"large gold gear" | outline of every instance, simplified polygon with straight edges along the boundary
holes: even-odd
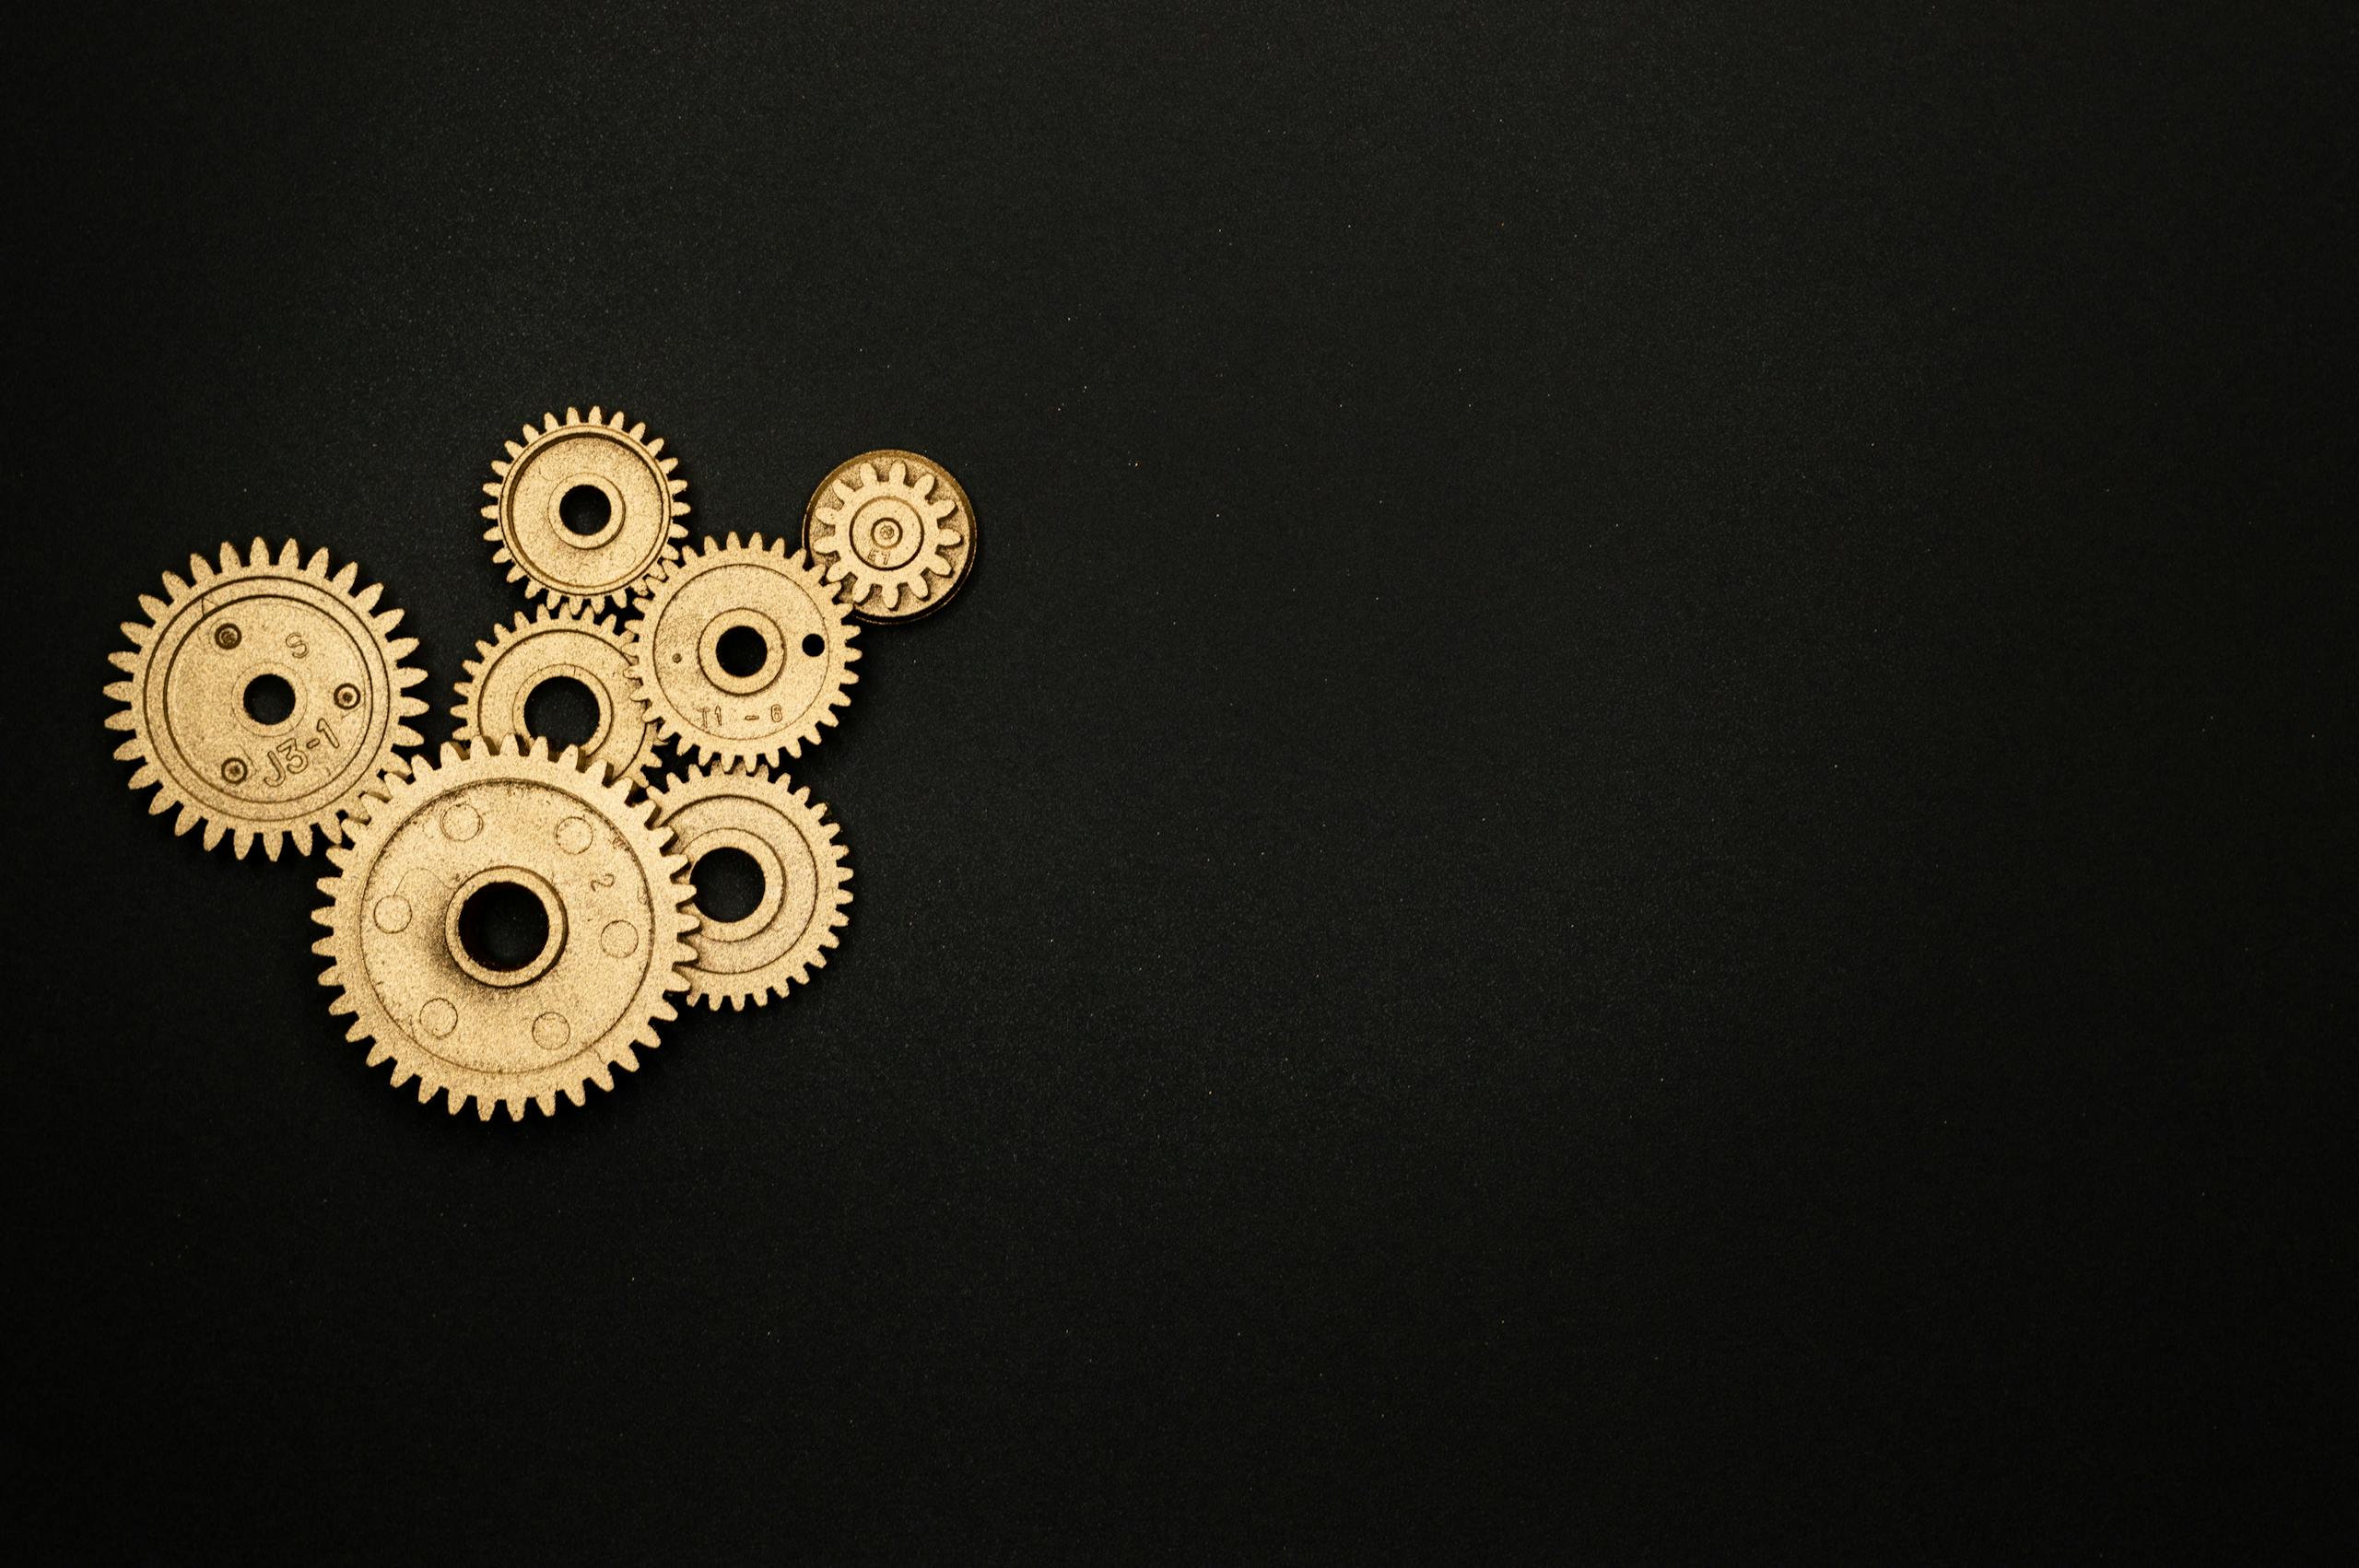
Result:
[[[824,478],[805,509],[805,545],[829,583],[837,583],[857,618],[874,624],[910,621],[938,610],[964,584],[980,544],[971,503],[955,478],[939,464],[915,452],[882,449],[849,460]]]
[[[529,735],[524,710],[534,692],[549,680],[570,677],[588,688],[599,705],[597,728],[580,749],[604,777],[642,789],[654,757],[659,737],[652,716],[633,685],[628,642],[610,619],[595,617],[586,609],[557,609],[545,605],[530,615],[519,613],[512,624],[498,627],[491,641],[476,643],[475,657],[464,662],[465,676],[455,685],[455,741],[487,738],[509,745]]]
[[[762,872],[763,890],[756,908],[741,919],[724,922],[698,910],[699,924],[688,940],[697,958],[685,968],[690,1000],[715,1008],[757,1006],[806,981],[811,968],[824,966],[826,950],[836,946],[852,896],[838,825],[826,820],[826,808],[788,780],[758,769],[698,770],[654,792],[657,825],[673,829],[692,871],[707,853],[730,848],[749,855]]]
[[[354,1015],[347,1037],[373,1041],[369,1065],[391,1060],[396,1087],[416,1077],[421,1104],[445,1092],[452,1115],[472,1096],[485,1120],[497,1103],[519,1121],[528,1102],[553,1115],[558,1094],[582,1105],[588,1082],[610,1090],[614,1067],[636,1071],[636,1047],[658,1046],[654,1024],[678,1016],[665,994],[686,988],[678,966],[695,956],[683,940],[695,925],[686,859],[668,850],[674,834],[650,825],[652,806],[584,768],[571,747],[555,760],[537,740],[527,749],[446,745],[348,825],[349,842],[328,850],[336,872],[317,883],[330,902],[313,915],[329,931],[312,949],[331,962],[320,979],[337,991],[330,1013]],[[492,886],[522,889],[539,902],[547,934],[537,954],[514,967],[499,968],[470,948],[471,901]]]
[[[780,754],[798,757],[804,743],[816,743],[850,699],[845,688],[858,680],[849,666],[859,658],[846,608],[799,551],[789,556],[784,539],[766,544],[758,532],[745,544],[732,532],[724,544],[710,539],[660,572],[628,631],[638,689],[663,731],[683,749],[711,764],[778,765]],[[759,638],[763,658],[745,674],[734,674],[723,661],[722,638],[750,634]]]
[[[482,486],[491,499],[480,514],[493,524],[483,537],[495,544],[494,562],[508,566],[508,580],[525,582],[527,594],[591,606],[625,603],[658,568],[679,557],[677,544],[687,530],[675,520],[691,509],[678,498],[687,483],[671,477],[678,460],[663,456],[663,439],[646,439],[644,423],[628,426],[621,410],[608,416],[593,405],[586,420],[572,407],[561,421],[552,413],[538,428],[528,421],[522,427],[523,442],[507,441],[507,459],[491,464],[497,480]],[[599,521],[588,532],[577,532],[562,513],[577,500],[586,500]]]
[[[401,661],[417,648],[416,638],[393,637],[401,611],[375,611],[381,586],[354,590],[358,568],[350,562],[331,576],[329,552],[318,549],[305,561],[291,539],[273,557],[265,541],[256,538],[245,557],[224,543],[216,565],[192,555],[189,580],[166,571],[167,599],[140,595],[147,622],[123,624],[133,648],[109,656],[127,676],[104,689],[126,708],[107,717],[108,728],[132,731],[114,755],[138,765],[129,782],[134,790],[155,786],[151,814],[178,805],[177,834],[204,823],[206,849],[230,836],[240,859],[259,840],[270,860],[291,839],[297,853],[311,853],[314,830],[332,839],[336,824],[368,794],[383,795],[385,776],[406,766],[396,750],[422,743],[404,720],[426,712],[426,703],[404,694],[427,675]],[[265,681],[292,693],[291,708],[267,721],[252,712],[253,687]]]

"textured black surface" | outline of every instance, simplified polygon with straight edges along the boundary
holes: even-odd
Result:
[[[1519,1544],[1626,1561],[1760,1554],[1958,1559],[2318,1550],[2351,1532],[2353,1230],[2329,1183],[2349,1166],[2353,761],[2350,362],[2353,157],[2348,16],[2224,6],[2099,25],[2043,6],[1971,22],[1953,8],[1255,16],[994,5],[962,21],[900,8],[382,13],[73,14],[19,49],[17,539],[34,632],[15,696],[18,1006],[11,1038],[11,1534],[62,1560],[1449,1559]],[[425,640],[440,739],[461,657],[520,603],[477,542],[477,482],[522,419],[594,400],[669,437],[705,530],[791,528],[818,475],[863,447],[935,453],[972,491],[989,542],[966,597],[921,626],[871,631],[850,717],[799,772],[847,823],[859,896],[846,945],[808,992],[757,1014],[689,1017],[616,1094],[520,1128],[422,1111],[340,1041],[308,951],[314,866],[233,862],[144,815],[100,725],[115,624],[189,550],[288,532],[360,559]]]

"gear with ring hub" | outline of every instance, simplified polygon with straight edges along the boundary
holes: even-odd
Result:
[[[597,706],[597,722],[580,750],[604,776],[641,789],[655,758],[658,735],[652,716],[633,687],[628,642],[611,620],[593,616],[585,609],[561,610],[544,605],[533,615],[519,614],[512,624],[498,627],[491,641],[478,643],[455,688],[456,741],[487,738],[508,744],[531,735],[525,714],[533,697],[552,681],[573,680],[586,688]]]
[[[811,968],[823,966],[848,919],[850,871],[837,825],[826,820],[827,808],[788,780],[756,769],[698,770],[654,792],[657,825],[673,829],[691,870],[716,850],[734,849],[749,856],[761,874],[761,892],[754,908],[736,919],[720,920],[709,910],[698,909],[699,924],[688,940],[697,958],[686,967],[689,1000],[713,1008],[758,1006],[806,981]]]
[[[805,509],[805,544],[813,557],[862,620],[873,623],[903,623],[937,611],[962,586],[972,568],[979,540],[971,504],[957,480],[938,464],[915,452],[880,449],[848,461],[824,478]]]
[[[337,992],[329,1011],[354,1017],[347,1037],[372,1041],[369,1065],[391,1061],[395,1086],[417,1079],[421,1104],[443,1092],[453,1115],[472,1097],[485,1120],[499,1105],[520,1121],[528,1103],[551,1115],[560,1094],[581,1106],[588,1083],[610,1090],[613,1068],[636,1071],[638,1047],[658,1045],[654,1024],[678,1016],[667,995],[687,987],[678,966],[695,956],[684,940],[695,925],[685,858],[670,851],[672,830],[651,826],[652,803],[631,802],[625,785],[602,780],[570,748],[554,760],[538,740],[527,749],[447,745],[348,824],[349,842],[328,850],[336,872],[317,883],[329,901],[313,917],[328,932],[312,950],[331,962],[320,979]],[[485,911],[501,901],[536,914],[537,942],[504,954],[482,938]]]
[[[593,407],[587,419],[571,407],[563,420],[547,414],[542,426],[523,425],[523,442],[507,441],[507,459],[493,462],[495,479],[482,486],[491,499],[480,514],[492,524],[483,537],[495,544],[494,563],[508,566],[508,580],[525,582],[527,595],[546,595],[551,602],[595,606],[627,601],[653,571],[679,556],[677,544],[687,530],[675,520],[691,509],[678,498],[687,484],[672,476],[678,460],[663,455],[663,439],[647,439],[644,423],[626,426],[626,415]]]

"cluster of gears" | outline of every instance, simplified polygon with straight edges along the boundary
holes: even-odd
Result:
[[[856,625],[906,623],[940,609],[970,574],[979,544],[971,504],[947,471],[910,451],[870,451],[828,474],[804,512],[801,550],[757,533],[687,545],[676,462],[643,426],[595,408],[524,426],[484,486],[494,561],[539,604],[478,645],[455,689],[455,742],[419,756],[417,639],[393,636],[402,616],[323,550],[227,545],[146,596],[107,693],[124,706],[107,719],[154,813],[178,807],[176,830],[270,857],[325,845],[321,979],[394,1084],[513,1118],[611,1083],[677,1014],[672,1000],[758,1006],[806,981],[847,922],[850,872],[837,824],[779,769],[836,724],[854,682]],[[698,910],[693,869],[720,850],[750,857],[762,888],[749,913],[721,920]],[[560,678],[588,689],[598,713],[588,740],[556,751],[526,723],[536,693]],[[501,910],[540,936],[537,948],[501,952],[484,936]],[[675,778],[656,772],[662,741],[684,764]]]

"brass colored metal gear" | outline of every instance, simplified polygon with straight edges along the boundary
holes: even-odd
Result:
[[[706,762],[778,765],[780,754],[798,757],[804,743],[816,744],[850,700],[846,688],[858,679],[849,666],[859,658],[846,608],[800,551],[789,556],[784,539],[766,544],[758,532],[745,544],[732,532],[724,544],[711,540],[660,572],[628,631],[638,689],[667,735]],[[739,660],[739,644],[758,657]]]
[[[910,621],[939,610],[963,584],[971,569],[980,544],[971,502],[949,472],[919,453],[881,449],[843,462],[822,482],[805,510],[805,544],[829,583],[838,583],[859,620],[880,624]]]
[[[522,427],[523,440],[506,442],[507,458],[491,464],[497,479],[482,486],[491,500],[480,514],[493,525],[483,537],[496,544],[494,562],[508,566],[508,580],[525,582],[527,595],[545,595],[553,602],[591,606],[626,603],[653,571],[678,557],[677,543],[687,530],[675,520],[691,509],[678,498],[687,482],[671,477],[678,460],[663,456],[663,439],[647,439],[644,423],[628,426],[622,411],[608,416],[593,405],[585,420],[576,408]]]
[[[455,690],[456,741],[487,738],[509,746],[531,734],[525,720],[527,705],[546,682],[570,678],[587,688],[598,704],[597,726],[580,749],[605,778],[643,789],[659,739],[652,715],[635,691],[628,640],[610,619],[594,617],[588,609],[543,606],[531,615],[519,613],[512,624],[498,627],[491,641],[478,643]]]
[[[258,841],[273,860],[289,840],[298,853],[311,853],[315,828],[326,838],[366,795],[383,795],[387,775],[407,766],[396,749],[422,743],[405,720],[426,712],[426,703],[405,694],[427,675],[402,661],[417,648],[416,638],[392,637],[402,612],[375,610],[381,587],[355,588],[358,568],[351,562],[331,575],[328,551],[316,549],[306,561],[291,539],[273,556],[265,541],[255,538],[245,556],[225,543],[215,564],[193,555],[188,580],[166,571],[167,597],[139,596],[148,620],[123,624],[133,648],[109,655],[125,676],[104,689],[125,708],[107,716],[108,728],[132,732],[114,755],[137,764],[130,788],[156,787],[151,814],[178,805],[178,834],[203,823],[208,850],[229,836],[240,859]]]
[[[610,1090],[614,1067],[636,1071],[636,1047],[656,1047],[655,1023],[677,1017],[667,994],[686,988],[678,966],[695,956],[683,940],[695,926],[685,858],[669,851],[673,832],[651,825],[651,802],[631,802],[623,784],[602,781],[571,747],[555,760],[538,740],[527,749],[445,745],[348,825],[349,843],[329,848],[336,872],[317,883],[329,901],[313,918],[329,930],[312,950],[331,962],[321,981],[337,991],[330,1012],[354,1015],[349,1038],[373,1040],[369,1064],[391,1061],[395,1086],[417,1078],[421,1104],[444,1092],[454,1115],[471,1096],[487,1121],[497,1104],[520,1121],[528,1102],[553,1115],[558,1094],[582,1105],[588,1082]],[[474,928],[483,899],[536,900],[546,933],[536,952],[508,967],[480,951]]]
[[[837,825],[825,820],[827,808],[788,780],[754,768],[697,771],[654,792],[657,825],[676,831],[678,847],[693,869],[705,856],[720,849],[735,849],[751,857],[762,873],[762,891],[756,907],[741,919],[722,921],[699,909],[698,930],[687,939],[697,956],[686,968],[689,1000],[715,1008],[757,1006],[806,981],[811,968],[824,966],[826,950],[837,946],[837,930],[847,925],[851,875]]]

